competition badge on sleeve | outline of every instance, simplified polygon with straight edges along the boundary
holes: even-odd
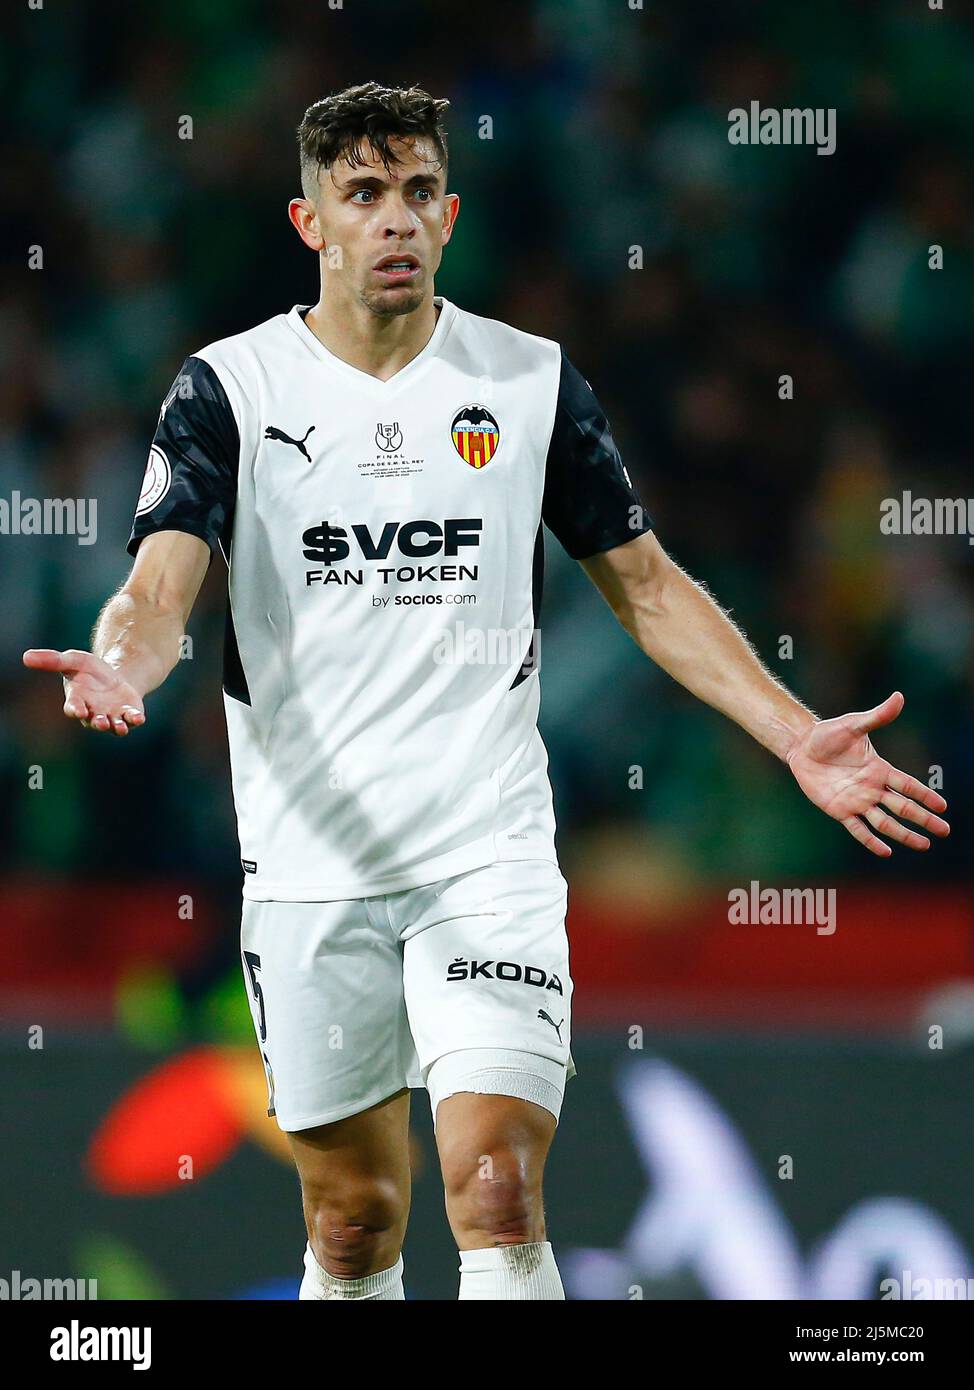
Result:
[[[172,472],[168,459],[163,451],[154,444],[150,449],[136,515],[142,515],[151,510],[168,492],[172,479]]]

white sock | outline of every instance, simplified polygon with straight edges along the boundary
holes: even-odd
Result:
[[[460,1277],[459,1300],[532,1301],[564,1300],[565,1296],[550,1242],[541,1242],[460,1252]]]
[[[304,1256],[305,1274],[300,1287],[298,1296],[299,1300],[351,1299],[364,1300],[404,1300],[403,1277],[403,1261],[401,1256],[394,1267],[375,1274],[358,1278],[340,1278],[332,1275],[319,1265],[309,1243]]]

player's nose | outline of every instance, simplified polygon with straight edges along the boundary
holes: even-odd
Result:
[[[393,201],[387,211],[387,221],[382,234],[386,240],[394,238],[409,239],[415,236],[416,226],[410,211],[402,201]]]
[[[414,237],[416,229],[411,223],[405,212],[402,216],[393,216],[387,224],[383,231],[383,235],[386,240],[395,239],[408,240]]]

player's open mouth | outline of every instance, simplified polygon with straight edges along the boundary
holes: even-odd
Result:
[[[419,273],[420,267],[418,260],[412,256],[392,256],[384,258],[374,267],[377,274],[390,283],[397,283],[409,281]]]

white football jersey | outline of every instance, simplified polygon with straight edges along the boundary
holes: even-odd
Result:
[[[650,528],[593,393],[556,344],[461,310],[438,296],[439,316],[427,347],[385,383],[334,356],[306,325],[302,305],[188,357],[161,409],[129,545],[132,555],[146,534],[184,530],[223,550],[230,570],[223,683],[246,899],[335,900],[398,892],[505,859],[555,859],[553,813],[545,750],[539,734],[538,628],[543,558],[542,520],[576,559],[631,541]]]

